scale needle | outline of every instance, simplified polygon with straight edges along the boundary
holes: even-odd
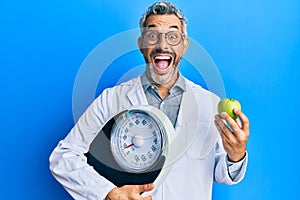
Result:
[[[132,144],[126,146],[121,150],[124,150],[134,145],[133,142]]]

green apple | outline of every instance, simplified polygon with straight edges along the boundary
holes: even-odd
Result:
[[[225,98],[221,100],[220,100],[218,104],[218,112],[219,116],[222,112],[226,112],[231,118],[236,119],[239,117],[233,112],[235,108],[236,109],[241,110],[241,104],[237,100],[230,98]]]

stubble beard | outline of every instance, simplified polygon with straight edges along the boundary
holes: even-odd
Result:
[[[162,85],[167,85],[172,79],[175,75],[177,66],[173,66],[171,73],[163,74],[162,75],[155,73],[155,72],[151,63],[146,64],[148,65],[149,71],[149,75],[151,79],[155,84]]]

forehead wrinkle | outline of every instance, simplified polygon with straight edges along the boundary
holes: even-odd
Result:
[[[157,28],[166,30],[171,29],[176,29],[180,31],[181,31],[182,25],[179,19],[174,15],[153,15],[149,17],[146,22],[146,28]]]
[[[153,30],[165,32],[170,31],[176,29],[176,31],[179,31],[179,29],[177,25],[173,25],[168,27],[169,28],[164,28],[154,25],[156,24],[151,24],[145,28],[149,29],[147,30]]]

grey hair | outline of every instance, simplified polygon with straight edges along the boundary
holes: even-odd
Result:
[[[175,14],[178,17],[181,22],[184,34],[187,35],[187,20],[184,16],[181,10],[174,5],[168,2],[162,1],[160,2],[154,3],[153,5],[149,7],[145,13],[143,15],[140,20],[140,29],[142,33],[146,27],[146,20],[147,20],[149,16],[154,15]]]

